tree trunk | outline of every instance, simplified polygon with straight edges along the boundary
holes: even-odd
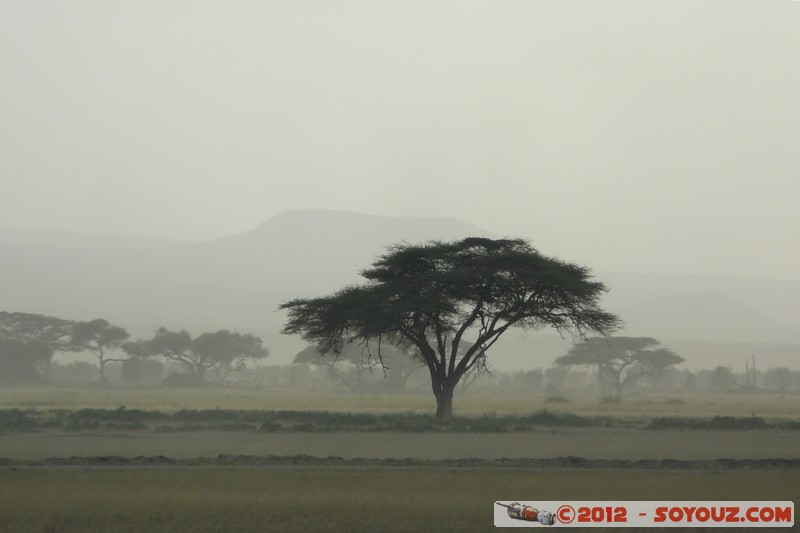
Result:
[[[619,372],[610,374],[611,384],[615,393],[613,398],[615,402],[621,402],[622,392],[625,382],[621,376],[621,372]]]
[[[621,402],[622,393],[623,385],[622,383],[616,383],[615,386],[615,401],[620,402]]]
[[[100,382],[104,384],[108,383],[105,375],[105,366],[106,360],[105,362],[103,347],[98,342],[98,355],[99,365],[98,369]]]
[[[101,383],[105,384],[107,381],[105,374],[104,367],[105,369],[105,363],[104,359],[100,358],[99,361],[98,371],[99,373],[99,379]]]
[[[451,421],[453,417],[452,411],[453,405],[453,395],[455,387],[453,385],[441,384],[434,384],[434,394],[436,398],[437,406],[435,417],[436,420],[447,422]]]

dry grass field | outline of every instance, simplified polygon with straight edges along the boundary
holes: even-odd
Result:
[[[797,472],[735,472],[576,470],[447,469],[385,468],[374,469],[330,468],[250,469],[208,468],[198,469],[11,470],[0,471],[0,527],[3,531],[114,532],[354,531],[493,531],[493,501],[506,499],[537,500],[704,500],[783,500],[800,497],[800,481]]]
[[[800,430],[662,430],[598,428],[556,428],[514,433],[474,433],[328,432],[324,433],[237,431],[150,432],[146,431],[45,431],[0,433],[0,457],[17,460],[41,460],[52,457],[95,456],[161,456],[182,459],[223,455],[340,457],[345,458],[442,460],[449,459],[553,458],[571,456],[593,459],[632,460],[684,460],[800,458]]]
[[[432,414],[435,409],[434,398],[428,390],[413,394],[355,394],[323,390],[317,391],[283,388],[223,388],[183,389],[23,387],[0,389],[0,408],[45,409],[117,408],[123,405],[130,409],[173,411],[184,409],[322,410],[338,412],[373,413],[389,413],[404,412]],[[570,397],[568,402],[551,402],[544,393],[537,391],[468,391],[454,397],[455,416],[522,415],[546,409],[557,412],[569,412],[582,415],[646,417],[669,416],[748,416],[800,418],[800,394],[780,395],[776,393],[746,394],[719,394],[697,393],[680,395],[654,394],[626,398],[622,403],[602,403],[596,395]]]
[[[558,414],[570,413],[593,420],[591,427],[539,426],[517,431],[448,432],[429,429],[407,432],[372,430],[265,430],[255,425],[231,431],[204,426],[159,431],[153,424],[127,427],[123,425],[6,427],[0,434],[0,532],[265,531],[492,531],[494,500],[800,500],[800,476],[795,465],[785,470],[767,465],[754,468],[711,466],[639,468],[466,466],[435,462],[448,459],[550,458],[571,456],[625,460],[674,459],[684,460],[800,458],[800,431],[779,424],[800,420],[800,397],[769,395],[711,395],[634,397],[618,404],[606,404],[593,397],[572,398],[569,402],[553,403],[540,393],[515,393],[508,396],[474,393],[456,397],[456,415],[491,422],[498,416],[525,416],[545,410]],[[41,421],[52,415],[88,408],[125,413],[138,409],[179,414],[181,409],[311,411],[372,414],[431,414],[432,398],[427,395],[361,395],[261,389],[144,390],[113,389],[22,388],[0,390],[0,410],[13,409]],[[660,417],[747,417],[755,415],[771,423],[762,429],[647,429],[647,422]],[[291,466],[228,461],[218,455],[330,457],[415,459],[407,466],[329,461],[323,464]],[[47,457],[165,456],[181,462],[99,464],[79,459],[62,464]],[[606,417],[614,423],[609,427],[597,423]]]

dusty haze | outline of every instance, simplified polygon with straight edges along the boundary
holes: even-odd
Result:
[[[607,270],[798,279],[800,250],[796,245],[800,123],[799,4],[793,1],[724,1],[488,2],[224,2],[4,2],[0,8],[0,61],[3,65],[3,97],[0,103],[0,229],[66,230],[203,241],[241,232],[290,209],[327,208],[403,217],[456,217],[496,234],[529,237],[545,252]]]
[[[391,242],[484,235],[529,238],[543,253],[589,265],[611,289],[605,303],[627,321],[627,333],[675,341],[696,367],[738,364],[755,350],[771,364],[794,366],[800,340],[800,249],[797,244],[800,153],[799,3],[782,1],[436,2],[138,2],[3,3],[0,7],[0,60],[4,66],[0,124],[0,309],[86,319],[103,316],[145,336],[156,326],[247,329],[263,336],[275,363],[288,362],[303,344],[277,334],[284,320],[274,309],[289,297],[317,295],[358,280],[355,274]],[[521,348],[512,340],[499,366],[546,366],[566,345],[545,341],[545,347]],[[735,349],[719,343],[751,343]]]
[[[659,501],[681,502],[759,502],[777,521],[800,496],[800,97],[800,0],[0,0],[0,528],[4,531],[483,531],[508,497],[548,512],[541,501]],[[443,355],[429,370],[391,347],[346,346],[338,359],[316,355],[299,335],[285,335],[285,301],[328,295],[352,283],[390,244],[471,237],[527,239],[542,255],[585,265],[609,288],[599,306],[625,321],[619,336],[655,338],[659,346],[613,368],[564,359],[575,339],[554,332],[510,329],[489,350],[486,374],[463,349],[481,338],[478,323],[498,334],[517,309],[474,314],[448,366]],[[552,267],[555,290],[542,303],[587,304],[579,276]],[[589,324],[608,324],[603,315],[580,311]],[[518,296],[478,299],[501,307]],[[619,342],[619,346],[654,345],[647,338]]]

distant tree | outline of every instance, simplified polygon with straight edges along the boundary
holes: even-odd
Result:
[[[540,389],[544,382],[544,372],[540,367],[533,370],[529,370],[517,375],[519,380],[520,380],[525,388],[532,389]]]
[[[153,383],[162,379],[164,372],[164,364],[156,359],[149,358],[131,357],[123,361],[120,370],[120,380],[125,383],[130,384]]]
[[[52,357],[52,351],[48,345],[41,341],[36,340],[28,341],[0,337],[0,385],[35,383],[44,380],[40,371],[41,366]]]
[[[323,368],[329,380],[337,382],[344,386],[351,392],[363,392],[365,375],[371,372],[379,364],[367,356],[362,356],[359,349],[351,344],[346,344],[335,357],[323,358],[320,350],[314,346],[309,346],[297,353],[293,360],[293,364],[306,365]]]
[[[207,371],[216,368],[222,376],[225,368],[230,368],[231,364],[250,358],[258,359],[266,357],[268,353],[260,338],[252,335],[221,330],[214,333],[205,333],[193,339],[187,331],[174,332],[162,327],[156,331],[151,340],[125,343],[122,348],[130,357],[139,357],[160,356],[180,364],[189,372],[197,384],[203,384]]]
[[[86,361],[73,361],[64,365],[54,361],[50,368],[50,372],[49,376],[55,381],[70,382],[87,382],[92,380],[97,375],[97,371],[92,364]]]
[[[755,359],[755,355],[751,354],[752,367],[749,363],[745,358],[745,383],[744,387],[751,390],[755,390],[757,387],[757,382],[758,374],[756,368]]]
[[[248,334],[241,334],[223,329],[213,333],[204,333],[193,340],[191,351],[199,361],[215,362],[210,366],[215,369],[220,380],[223,380],[234,364],[242,368],[246,359],[261,359],[267,357],[269,352],[263,345],[262,340],[258,337]]]
[[[791,371],[786,367],[775,367],[767,370],[764,376],[764,387],[776,389],[782,393],[784,393],[787,389],[791,387],[792,378]]]
[[[639,383],[646,386],[657,390],[666,391],[671,391],[686,390],[690,385],[691,377],[687,377],[687,371],[674,368],[666,369],[662,372],[642,377]]]
[[[560,395],[564,394],[564,390],[570,370],[569,368],[556,366],[548,368],[544,371],[545,385],[545,389],[548,395]]]
[[[160,356],[168,360],[181,364],[193,376],[198,384],[203,379],[206,369],[210,368],[214,363],[207,364],[203,359],[192,352],[192,337],[187,331],[173,332],[161,326],[155,333],[152,339],[146,341],[140,340],[124,343],[121,349],[132,358],[142,359],[153,356]]]
[[[74,351],[77,349],[72,342],[72,335],[75,322],[45,315],[14,312],[0,312],[0,338],[16,340],[26,343],[37,342],[35,364],[40,374],[47,374],[54,353]]]
[[[419,370],[426,368],[425,364],[413,346],[408,346],[403,348],[397,348],[395,352],[387,354],[383,356],[383,363],[386,367],[386,388],[388,391],[398,393],[406,391],[412,376],[417,374]]]
[[[288,371],[285,376],[286,380],[291,387],[306,387],[315,382],[315,375],[319,375],[315,370],[314,372],[309,364],[292,364],[288,366]]]
[[[684,369],[683,374],[684,378],[683,382],[683,386],[686,390],[691,391],[695,391],[697,388],[697,379],[695,375],[688,369]]]
[[[123,342],[130,336],[124,328],[112,325],[106,319],[96,319],[88,322],[78,322],[73,328],[72,344],[80,349],[91,352],[95,357],[98,363],[94,365],[99,375],[99,379],[103,383],[107,382],[105,370],[107,363],[125,361],[121,358],[109,358],[107,352],[120,347]]]
[[[435,242],[420,245],[400,244],[393,247],[360,274],[368,281],[364,284],[345,288],[332,296],[292,300],[280,306],[290,315],[283,333],[298,334],[326,354],[339,352],[345,343],[354,341],[375,342],[379,350],[382,340],[398,345],[407,343],[415,347],[428,369],[437,406],[436,419],[452,419],[453,393],[460,380],[474,368],[484,366],[490,349],[503,333],[513,327],[536,329],[547,327],[572,331],[582,337],[587,332],[607,334],[618,326],[618,317],[599,309],[599,297],[606,289],[602,283],[591,280],[589,269],[542,255],[524,240],[469,238],[449,243]],[[469,345],[464,338],[474,339]]]
[[[655,348],[660,343],[653,338],[643,337],[610,337],[602,338],[594,337],[574,345],[567,354],[556,359],[555,364],[562,366],[590,365],[595,367],[614,390],[614,399],[620,400],[624,386],[642,377],[661,373],[679,363],[683,362],[684,358],[665,348]]]
[[[365,378],[375,370],[380,369],[381,375],[386,381],[386,388],[392,391],[399,392],[404,390],[409,379],[414,372],[424,366],[421,358],[409,349],[405,349],[385,344],[381,348],[380,361],[377,354],[372,352],[368,344],[348,343],[333,357],[323,357],[320,349],[314,346],[309,346],[296,355],[293,362],[297,364],[308,364],[312,366],[325,368],[330,378],[339,382],[352,392],[362,392],[365,387]]]
[[[735,387],[735,378],[731,369],[721,366],[717,366],[712,373],[710,379],[710,386],[712,390],[719,391],[724,391],[729,390]]]

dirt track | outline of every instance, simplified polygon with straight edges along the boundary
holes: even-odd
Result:
[[[777,430],[729,431],[650,430],[593,428],[546,430],[522,433],[478,434],[454,433],[280,433],[205,431],[179,433],[119,432],[66,433],[61,431],[0,433],[0,457],[16,460],[39,460],[52,457],[91,456],[163,456],[181,459],[222,455],[285,456],[305,455],[317,457],[412,459],[444,460],[449,459],[552,458],[574,456],[591,459],[630,460],[683,460],[800,458],[800,431]]]

